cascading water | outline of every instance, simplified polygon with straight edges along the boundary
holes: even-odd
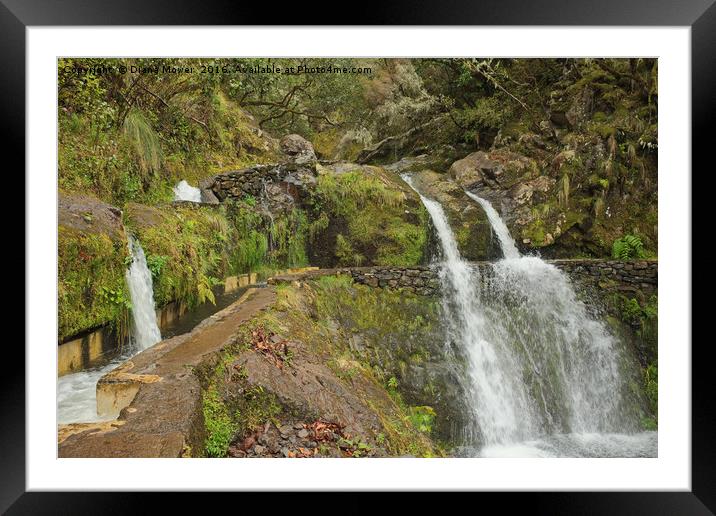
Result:
[[[419,194],[434,224],[443,252],[440,274],[444,295],[443,304],[450,340],[457,344],[467,363],[465,388],[473,424],[466,432],[464,454],[484,456],[656,456],[656,432],[637,433],[644,399],[629,386],[638,384],[638,371],[626,349],[577,297],[568,277],[558,269],[536,257],[521,257],[504,223],[489,202],[473,194],[468,195],[483,207],[499,240],[505,259],[494,264],[481,275],[477,268],[462,260],[453,234],[441,205],[419,193],[408,175],[402,178]]]
[[[145,349],[161,340],[161,334],[157,324],[153,293],[152,275],[147,265],[146,258],[141,246],[136,239],[129,237],[129,244],[133,260],[131,266],[125,271],[125,278],[130,294],[132,305],[132,322],[131,337],[134,348],[138,351]]]
[[[104,375],[135,354],[151,346],[161,340],[161,333],[157,324],[154,303],[152,279],[142,247],[134,238],[129,237],[129,247],[134,261],[124,274],[132,303],[132,320],[130,332],[130,349],[104,366],[62,376],[58,380],[58,423],[87,422],[100,420],[96,408],[96,382]]]
[[[507,227],[491,204],[487,201],[470,192],[464,192],[472,199],[479,203],[485,212],[493,230],[497,235],[504,257],[510,259],[515,258],[519,258],[520,254],[513,240],[510,235]]]
[[[181,180],[173,189],[175,201],[182,201],[201,202],[201,190],[188,184],[186,180]]]

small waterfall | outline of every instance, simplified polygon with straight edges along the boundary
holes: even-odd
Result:
[[[186,180],[181,180],[173,189],[175,201],[182,201],[201,202],[201,190],[188,184]]]
[[[450,338],[465,356],[468,401],[475,424],[465,432],[469,444],[465,454],[485,456],[656,456],[656,432],[637,432],[643,411],[643,397],[639,391],[638,367],[622,342],[612,336],[604,324],[597,319],[577,296],[569,279],[562,271],[536,257],[521,257],[504,223],[489,202],[473,194],[468,195],[483,207],[501,244],[505,258],[480,272],[462,260],[453,234],[441,205],[418,192],[434,224],[443,252],[440,274],[444,294],[443,305]],[[409,175],[402,178],[415,190]]]
[[[468,196],[480,204],[485,212],[494,231],[497,234],[503,254],[504,258],[519,258],[520,254],[511,236],[507,227],[491,204],[486,200],[468,191],[464,191]]]
[[[132,306],[132,320],[130,332],[131,345],[128,351],[105,365],[60,377],[57,384],[58,415],[58,424],[99,421],[96,405],[96,385],[100,378],[134,355],[161,340],[161,334],[157,324],[154,306],[152,279],[142,247],[134,238],[129,237],[129,248],[133,258],[132,263],[124,275],[130,294]]]
[[[124,272],[132,303],[132,317],[131,336],[135,349],[140,350],[146,349],[161,340],[161,334],[157,324],[153,293],[152,275],[147,265],[146,258],[142,248],[138,241],[130,236],[129,245],[133,260],[131,266]]]

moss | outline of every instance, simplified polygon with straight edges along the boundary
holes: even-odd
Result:
[[[235,202],[220,206],[182,206],[168,205],[152,207],[131,203],[126,210],[126,226],[137,235],[143,247],[153,274],[155,300],[158,306],[177,300],[191,306],[213,299],[212,288],[229,275],[307,265],[306,246],[308,227],[305,213],[297,209],[276,215],[273,220],[263,215],[247,202]]]
[[[126,288],[124,275],[129,254],[126,241],[114,240],[104,233],[90,233],[59,225],[58,233],[58,337],[61,341],[76,334],[108,324],[112,325],[121,335],[127,330],[128,310],[131,306]]]
[[[320,175],[315,189],[310,200],[314,222],[310,231],[313,253],[318,265],[411,265],[419,263],[423,260],[428,235],[427,231],[428,223],[427,214],[421,204],[415,199],[408,197],[402,187],[394,183],[389,175],[377,167],[364,167],[354,171],[338,174],[328,172]],[[320,247],[328,247],[321,254]]]
[[[194,184],[201,179],[227,169],[238,169],[249,165],[274,161],[278,158],[277,151],[262,138],[245,112],[221,93],[206,91],[208,130],[184,116],[183,110],[154,110],[146,106],[133,110],[120,128],[108,113],[99,124],[97,113],[110,109],[105,101],[100,108],[80,114],[62,110],[58,111],[58,181],[60,188],[70,192],[93,193],[102,200],[121,207],[128,202],[138,202],[152,205],[173,200],[172,187],[183,178]]]

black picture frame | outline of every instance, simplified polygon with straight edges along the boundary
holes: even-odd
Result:
[[[286,7],[283,12],[267,2],[237,3],[222,1],[150,0],[115,2],[76,0],[0,0],[0,48],[4,72],[0,80],[4,156],[11,154],[19,158],[15,170],[24,170],[25,122],[26,27],[46,25],[242,25],[255,23],[277,25],[300,22],[334,25],[348,22],[352,25],[474,25],[629,26],[691,26],[692,136],[693,167],[707,162],[713,142],[712,118],[716,105],[716,3],[712,0],[546,0],[527,2],[516,0],[444,0],[432,7],[425,2],[400,1],[373,5],[363,3],[347,18],[332,7],[309,4],[302,6],[300,15]],[[716,509],[716,447],[715,410],[709,353],[710,344],[707,340],[692,347],[692,490],[688,492],[648,492],[483,494],[487,498],[500,497],[501,511],[527,505],[531,513],[568,514],[712,514]],[[0,510],[9,514],[64,513],[70,514],[130,512],[142,502],[126,493],[53,493],[25,492],[25,356],[13,341],[18,356],[0,377],[0,404],[3,423],[0,427]],[[24,241],[24,225],[15,223],[16,241]],[[19,265],[22,257],[15,255],[14,264]],[[182,503],[186,496],[179,494],[176,500]],[[687,347],[691,342],[673,343]],[[16,184],[14,198],[25,198],[17,194]]]

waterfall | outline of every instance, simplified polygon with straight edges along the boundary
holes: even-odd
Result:
[[[443,293],[443,311],[448,327],[448,337],[464,356],[467,404],[473,423],[466,431],[466,454],[484,456],[656,456],[656,432],[637,433],[643,410],[643,397],[632,385],[639,385],[638,370],[624,343],[615,338],[578,297],[569,279],[562,271],[536,257],[521,257],[504,223],[489,202],[474,195],[469,196],[483,207],[500,241],[505,259],[479,270],[462,260],[452,231],[441,205],[416,190],[409,175],[402,178],[418,193],[432,220],[441,244],[443,255],[439,270]]]
[[[161,335],[157,324],[154,306],[152,279],[142,247],[134,238],[129,237],[129,248],[133,258],[132,264],[124,273],[132,304],[132,321],[130,331],[131,346],[127,353],[122,354],[103,366],[59,377],[57,385],[58,415],[58,423],[90,422],[100,420],[96,407],[96,385],[100,378],[137,353],[161,340]]]
[[[479,203],[482,207],[486,214],[493,230],[497,234],[504,258],[519,258],[520,254],[511,236],[507,227],[500,217],[496,210],[492,206],[489,202],[468,191],[464,192],[472,199]]]
[[[153,292],[152,276],[147,264],[144,252],[138,241],[130,236],[129,245],[133,260],[131,266],[125,271],[125,277],[130,295],[132,306],[132,315],[131,336],[134,347],[138,350],[143,350],[161,340],[161,334],[157,323]]]
[[[186,180],[181,180],[173,189],[175,201],[182,201],[201,202],[201,190],[188,184]]]

